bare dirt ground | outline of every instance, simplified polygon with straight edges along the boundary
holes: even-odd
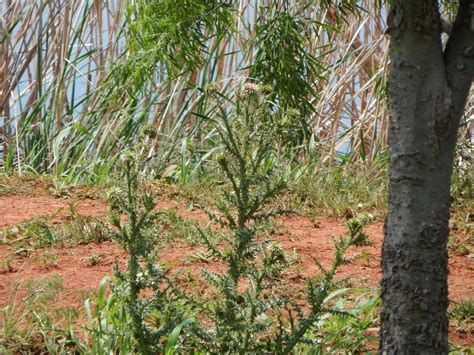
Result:
[[[55,274],[61,276],[64,282],[64,291],[59,298],[59,306],[79,306],[85,297],[96,292],[100,281],[104,276],[111,275],[114,260],[124,261],[127,254],[117,245],[111,242],[106,243],[79,245],[72,248],[59,247],[55,249],[56,258],[54,264],[47,268],[36,261],[42,251],[38,250],[26,257],[13,255],[7,244],[0,244],[0,260],[12,259],[9,268],[0,269],[0,307],[5,305],[12,288],[16,282]],[[312,258],[317,258],[319,262],[325,266],[329,266],[333,258],[333,237],[345,235],[346,229],[344,221],[328,220],[320,220],[316,222],[306,217],[295,216],[280,218],[282,232],[271,236],[289,252],[295,251],[301,259],[302,266],[299,272],[305,276],[317,275],[320,271]],[[26,196],[18,195],[0,196],[0,228],[11,227],[34,217],[49,215],[59,216],[67,210],[69,204],[73,201],[79,214],[98,216],[107,213],[107,204],[98,200],[87,200],[74,201],[58,199],[48,195]],[[377,287],[381,278],[380,253],[383,237],[383,222],[377,221],[366,227],[365,231],[373,245],[364,247],[348,249],[348,258],[356,256],[349,264],[343,266],[338,273],[339,277],[351,277],[353,285],[367,287]],[[458,301],[474,296],[474,266],[471,259],[466,256],[451,256],[449,263],[450,270],[449,281],[449,296],[451,301]],[[196,252],[196,248],[187,245],[165,249],[160,258],[173,268],[190,267],[188,260],[189,256]],[[164,208],[175,206],[182,217],[206,223],[208,219],[202,211],[188,211],[184,206],[172,201],[168,201],[157,206]],[[455,334],[456,341],[462,343],[470,343],[469,335]],[[95,264],[90,261],[91,256],[96,256],[99,261]],[[191,267],[193,268],[206,265],[197,261]],[[295,271],[294,282],[301,282]],[[293,275],[287,275],[291,281]]]

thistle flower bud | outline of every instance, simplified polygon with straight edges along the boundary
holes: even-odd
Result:
[[[286,117],[287,115],[288,119],[292,120],[300,117],[301,113],[298,109],[294,108],[288,108],[286,112]]]
[[[133,153],[132,151],[126,151],[126,152],[120,155],[119,161],[123,164],[133,164],[136,158]]]
[[[260,93],[264,95],[268,95],[272,93],[273,91],[273,90],[272,86],[268,84],[265,84],[260,86]]]
[[[221,164],[225,163],[226,158],[224,152],[219,152],[216,157],[218,163]]]
[[[216,83],[210,83],[208,84],[207,84],[204,90],[204,93],[207,95],[212,95],[218,93],[220,88],[219,89],[219,85]]]
[[[148,124],[143,127],[142,132],[143,135],[150,138],[150,139],[154,139],[158,136],[158,132],[157,128],[151,125]]]

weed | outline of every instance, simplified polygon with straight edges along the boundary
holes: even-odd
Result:
[[[289,232],[288,228],[274,218],[268,218],[270,219],[262,220],[261,225],[261,229],[259,232],[259,236],[262,237],[266,237],[270,238],[273,236],[279,236],[287,234],[289,234]]]
[[[52,181],[52,185],[49,189],[49,193],[55,197],[60,198],[66,197],[70,196],[73,186],[69,183],[62,179],[54,178]]]
[[[194,245],[199,240],[198,234],[196,231],[196,227],[197,223],[183,218],[178,214],[176,208],[169,208],[161,211],[161,212],[157,218],[156,228],[160,235],[160,240],[156,242],[161,247],[169,247],[181,242],[186,242],[187,244]]]
[[[84,258],[88,266],[92,267],[95,266],[99,265],[102,263],[104,256],[101,254],[93,254],[89,256],[85,258]]]
[[[39,217],[31,220],[23,222],[17,226],[7,230],[6,235],[9,244],[15,247],[16,250],[25,249],[29,249],[27,250],[45,248],[55,246],[59,240],[59,236],[49,223],[49,219],[43,217]]]
[[[349,231],[350,235],[357,236],[352,242],[354,246],[368,246],[373,244],[369,239],[369,238],[363,231],[364,226],[370,222],[373,218],[373,216],[369,214],[366,214],[351,218],[346,224]]]
[[[174,310],[173,304],[169,299],[168,284],[165,271],[157,265],[153,251],[156,242],[160,236],[154,225],[158,218],[159,212],[154,212],[155,203],[150,193],[140,193],[140,186],[142,179],[140,172],[140,152],[142,147],[139,143],[135,149],[130,151],[121,160],[123,183],[115,188],[110,194],[109,198],[110,210],[110,221],[115,228],[112,237],[129,253],[126,271],[121,271],[116,263],[114,270],[115,279],[112,285],[112,300],[115,299],[123,309],[129,319],[130,329],[136,349],[140,354],[149,354],[154,353],[159,349],[161,344],[160,339],[168,335],[179,322],[180,312]],[[151,296],[143,296],[143,294],[151,294]]]
[[[196,252],[186,259],[187,263],[209,263],[217,260],[211,251],[198,251]]]
[[[467,333],[472,333],[474,330],[474,298],[468,298],[456,303],[450,308],[448,312],[450,319],[452,325],[459,331]]]
[[[368,252],[364,250],[365,251],[363,251],[359,253],[355,256],[355,259],[359,260],[363,260],[365,264],[368,264],[372,257]]]
[[[0,353],[31,353],[37,351],[41,351],[42,345],[37,342],[39,335],[41,338],[40,325],[38,322],[37,314],[48,314],[48,307],[58,294],[63,288],[63,284],[62,280],[59,276],[55,275],[51,277],[42,277],[26,283],[18,283],[13,286],[9,293],[6,306],[0,309]]]
[[[368,242],[362,227],[368,222],[368,218],[354,219],[348,222],[349,237],[336,240],[335,260],[328,270],[315,261],[321,270],[322,276],[307,281],[306,307],[310,310],[304,313],[300,305],[278,291],[283,285],[282,272],[290,266],[291,262],[278,244],[269,240],[259,240],[258,235],[273,230],[268,223],[269,218],[287,212],[280,209],[271,209],[271,202],[286,188],[287,184],[278,167],[277,148],[278,136],[276,125],[270,124],[279,111],[269,100],[256,84],[245,85],[232,113],[218,109],[217,126],[224,150],[217,155],[217,160],[230,187],[219,200],[216,212],[207,211],[211,219],[220,229],[229,231],[218,244],[209,238],[205,230],[200,229],[200,234],[208,252],[199,254],[207,260],[219,261],[227,266],[227,272],[212,272],[202,268],[201,273],[207,285],[212,287],[217,294],[206,302],[188,298],[189,302],[204,319],[192,329],[194,336],[188,335],[190,346],[217,353],[234,352],[238,353],[255,352],[290,353],[293,349],[326,313],[332,311],[327,305],[327,299],[336,299],[341,293],[338,289],[341,285],[334,281],[335,272],[344,261],[344,253],[351,245],[361,245]]]
[[[101,219],[88,216],[77,215],[72,223],[65,224],[62,238],[65,242],[67,241],[76,242],[80,244],[97,243],[101,243],[109,241],[112,239],[112,235],[111,228],[103,221]]]
[[[0,274],[13,272],[14,270],[13,264],[13,260],[11,256],[7,256],[5,259],[0,261]]]
[[[17,250],[32,250],[63,245],[69,246],[77,244],[100,243],[111,240],[111,228],[104,222],[98,218],[82,215],[74,212],[71,217],[59,224],[52,222],[56,216],[35,218],[29,221],[22,222],[18,226],[7,229],[3,234],[6,242]]]
[[[471,238],[461,238],[457,236],[450,236],[448,242],[448,251],[450,255],[463,256],[469,255],[471,253],[472,243],[473,245]]]
[[[360,213],[360,205],[363,201],[365,211],[370,212],[377,216],[383,215],[386,210],[387,180],[386,169],[381,162],[367,163],[343,163],[325,164],[319,161],[311,162],[299,163],[294,171],[290,170],[290,193],[281,197],[278,201],[284,204],[294,206],[295,210],[304,213],[312,213],[316,210],[319,214],[337,217],[351,218]]]
[[[247,85],[242,88],[241,98],[236,102],[234,114],[229,115],[222,109],[215,122],[225,151],[217,154],[217,160],[225,177],[231,186],[231,190],[225,192],[217,207],[218,213],[208,211],[210,218],[222,229],[228,229],[232,232],[224,238],[225,248],[217,246],[203,229],[199,230],[203,241],[207,248],[206,259],[218,260],[226,264],[228,268],[227,273],[213,273],[207,270],[200,270],[207,283],[221,294],[208,305],[194,304],[204,311],[208,320],[212,325],[209,329],[201,328],[197,333],[199,341],[196,345],[214,352],[243,351],[255,351],[262,350],[262,344],[255,340],[255,335],[264,333],[270,325],[266,315],[273,306],[273,301],[264,301],[265,297],[271,297],[270,280],[280,274],[280,268],[287,264],[284,254],[280,247],[274,244],[260,245],[256,242],[256,237],[261,228],[261,221],[283,212],[278,210],[268,211],[264,209],[270,200],[285,188],[286,182],[275,174],[275,150],[276,132],[269,123],[271,106],[258,91],[258,86]],[[262,266],[256,264],[257,258],[261,258]]]
[[[306,334],[302,343],[295,348],[295,353],[309,353],[313,354],[336,353],[356,353],[369,351],[368,345],[376,346],[379,338],[375,336],[378,331],[380,298],[371,291],[352,290],[352,291],[342,289],[338,291],[342,297],[338,298],[332,308],[332,312],[325,313],[321,316],[314,329],[310,331]],[[326,302],[331,302],[331,296],[326,298]]]
[[[49,269],[58,267],[58,256],[55,250],[50,249],[48,250],[44,250],[37,259],[36,257],[35,259],[37,264],[39,268]]]

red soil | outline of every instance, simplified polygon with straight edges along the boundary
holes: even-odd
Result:
[[[36,217],[54,214],[59,216],[67,211],[70,203],[76,204],[76,201],[71,201],[59,199],[47,195],[39,196],[20,196],[14,195],[12,196],[0,196],[0,228],[13,226],[23,221]],[[106,204],[97,200],[82,200],[77,206],[77,212],[82,214],[93,215],[103,214],[106,209]]]
[[[47,267],[37,261],[45,250],[38,250],[27,257],[16,256],[12,254],[7,245],[0,245],[0,260],[12,259],[8,270],[4,265],[0,265],[0,307],[5,306],[10,291],[14,283],[23,280],[31,279],[46,275],[59,274],[64,280],[64,291],[60,296],[59,306],[78,306],[84,298],[97,290],[99,282],[103,277],[111,274],[114,260],[118,259],[122,261],[126,258],[125,252],[117,245],[113,243],[79,245],[73,248],[58,248],[53,251],[57,257],[54,264]],[[329,266],[333,259],[333,237],[345,235],[346,231],[344,222],[329,220],[320,221],[316,224],[308,218],[296,216],[281,219],[283,233],[271,237],[276,240],[288,251],[296,251],[302,262],[301,272],[305,277],[320,273],[313,260],[314,256],[323,266]],[[365,231],[373,245],[359,248],[350,248],[346,257],[355,257],[353,261],[343,266],[338,273],[339,277],[351,277],[353,284],[368,287],[377,287],[381,278],[380,253],[383,237],[381,221],[367,226]],[[0,228],[13,226],[23,221],[34,217],[53,214],[59,216],[67,211],[69,201],[47,196],[0,196]],[[474,296],[474,268],[471,259],[466,256],[452,256],[449,261],[450,272],[449,279],[449,296],[452,301],[458,301]],[[206,265],[198,262],[190,265],[185,259],[198,250],[190,246],[177,246],[163,251],[161,259],[173,268],[189,267],[193,268]],[[100,215],[106,213],[106,204],[96,200],[75,201],[78,213],[90,215]],[[175,202],[160,203],[161,208],[175,206],[182,217],[207,223],[207,217],[200,211],[189,211]],[[460,343],[469,343],[469,335],[455,334],[456,341]],[[97,256],[98,264],[92,265],[90,256]],[[295,272],[295,282],[300,282]],[[213,268],[222,268],[216,264]],[[293,275],[288,275],[291,281]]]

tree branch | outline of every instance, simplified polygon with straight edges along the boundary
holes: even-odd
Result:
[[[447,44],[445,51],[446,74],[452,93],[454,117],[459,118],[462,116],[469,91],[474,78],[474,0],[461,0],[457,16],[453,26],[452,32]]]

